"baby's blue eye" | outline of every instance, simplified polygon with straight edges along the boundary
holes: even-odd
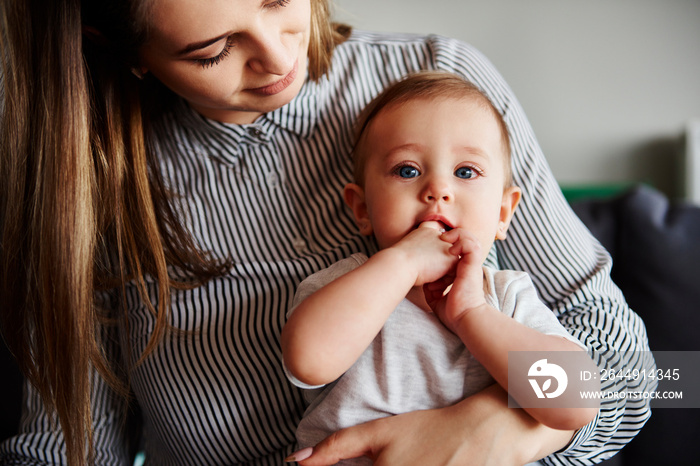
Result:
[[[468,167],[459,167],[455,172],[455,176],[462,179],[469,179],[473,178],[477,175],[476,173],[472,168]]]
[[[397,172],[398,176],[399,176],[403,178],[412,178],[417,177],[420,173],[418,169],[414,167],[410,166],[404,166],[399,168]]]

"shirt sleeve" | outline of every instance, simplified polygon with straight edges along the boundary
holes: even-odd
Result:
[[[368,260],[367,256],[361,253],[356,253],[345,259],[339,261],[326,268],[319,271],[309,276],[300,283],[296,290],[293,300],[292,306],[288,312],[287,316],[291,315],[296,307],[303,301],[317,291],[336,279],[360,266]]]
[[[495,307],[518,322],[543,334],[558,336],[570,341],[583,350],[587,350],[586,346],[580,341],[571,335],[561,324],[556,317],[539,298],[530,278],[525,272],[508,270],[494,271],[488,267],[484,267],[487,282],[492,291],[496,303]]]
[[[523,110],[504,80],[489,61],[475,49],[458,41],[433,36],[429,39],[435,68],[456,72],[473,82],[485,92],[502,114],[508,127],[512,148],[512,165],[514,181],[523,191],[522,199],[515,213],[506,241],[497,242],[498,267],[527,271],[541,298],[571,334],[585,345],[596,363],[622,357],[621,353],[635,352],[642,356],[627,359],[629,365],[624,370],[641,370],[654,366],[643,321],[628,306],[622,294],[610,277],[612,262],[610,256],[575,215],[565,200],[546,161]],[[594,464],[612,456],[636,435],[651,415],[649,399],[621,399],[604,401],[595,422],[580,430],[567,448],[544,459],[550,465]],[[603,389],[624,392],[628,382],[618,379],[608,383],[617,385]],[[654,388],[635,386],[632,390],[648,390]]]
[[[288,312],[288,316],[292,314],[297,306],[307,298],[320,289],[337,278],[353,270],[366,262],[368,258],[364,254],[358,253],[339,261],[327,268],[313,274],[302,281],[299,285],[295,293],[292,306]],[[283,362],[283,369],[287,377],[291,383],[300,388],[310,390],[322,387],[324,385],[319,385],[315,386],[306,384],[294,377]]]

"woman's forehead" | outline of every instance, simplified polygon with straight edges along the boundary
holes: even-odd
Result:
[[[150,38],[175,50],[180,50],[189,44],[201,42],[233,31],[238,23],[244,18],[246,11],[250,11],[250,5],[258,5],[260,0],[145,0],[150,3],[146,20]]]

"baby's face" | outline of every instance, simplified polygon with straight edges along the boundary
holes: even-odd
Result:
[[[436,221],[446,229],[461,227],[478,237],[485,255],[500,233],[504,238],[512,208],[505,215],[502,208],[509,190],[504,191],[505,162],[499,126],[492,114],[478,103],[466,99],[444,98],[438,100],[417,100],[383,109],[369,125],[365,146],[370,153],[365,168],[364,194],[369,220],[380,247],[385,248],[394,244],[424,221]]]

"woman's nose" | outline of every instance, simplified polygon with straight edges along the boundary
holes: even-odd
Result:
[[[290,72],[294,65],[295,58],[293,51],[287,50],[280,35],[266,31],[262,31],[252,36],[251,45],[251,56],[248,63],[251,69],[257,73],[283,76]]]

